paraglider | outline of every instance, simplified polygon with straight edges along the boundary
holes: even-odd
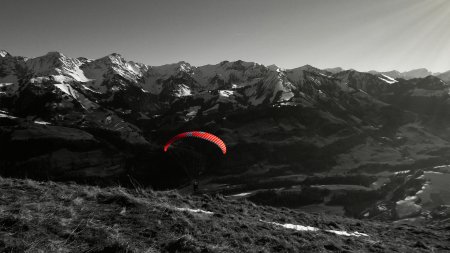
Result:
[[[166,152],[171,145],[173,143],[178,140],[189,137],[193,137],[203,139],[211,142],[217,145],[221,150],[224,155],[226,154],[226,146],[224,142],[218,137],[210,133],[198,131],[190,131],[192,132],[187,132],[181,133],[177,135],[172,138],[166,143],[164,147],[164,151]]]
[[[185,145],[178,145],[175,143],[184,140],[182,139],[188,140],[194,138],[207,141],[215,145],[219,148],[224,156],[227,152],[227,148],[223,140],[216,136],[210,133],[199,131],[191,131],[189,132],[184,132],[176,135],[169,140],[164,146],[164,152],[168,152],[170,150],[170,154],[174,156],[179,164],[184,170],[189,178],[191,179],[193,186],[193,192],[196,193],[198,192],[199,184],[198,178],[201,174],[204,166],[204,162],[206,157],[203,152],[197,152],[200,150],[196,150],[190,147],[190,142],[187,149]]]

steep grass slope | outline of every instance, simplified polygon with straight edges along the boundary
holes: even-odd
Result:
[[[0,252],[210,252],[450,252],[450,224],[430,224],[424,227],[363,221],[333,216],[309,214],[284,208],[279,209],[265,206],[258,206],[246,201],[237,200],[219,195],[184,196],[174,191],[159,192],[143,189],[126,189],[122,187],[103,188],[71,184],[0,178]]]

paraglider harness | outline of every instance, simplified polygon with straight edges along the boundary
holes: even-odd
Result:
[[[194,180],[193,183],[193,192],[196,193],[198,192],[199,186],[199,182],[196,180]]]
[[[199,189],[199,184],[198,177],[202,174],[205,165],[201,154],[191,149],[189,149],[178,146],[175,150],[174,148],[170,153],[174,158],[178,164],[184,171],[190,180],[190,182],[192,185],[193,193],[198,193]]]

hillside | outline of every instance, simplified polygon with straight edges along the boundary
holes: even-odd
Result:
[[[140,188],[128,189],[121,187],[102,188],[68,183],[42,182],[30,180],[0,178],[0,252],[183,252],[391,252],[443,252],[450,251],[450,229],[448,222],[432,223],[419,227],[401,224],[364,221],[334,216],[311,214],[284,208],[277,208],[262,206],[220,195],[182,195],[173,190],[160,192]]]
[[[255,203],[309,210],[315,210],[357,218],[394,221],[401,220],[428,222],[428,217],[438,220],[445,219],[449,214],[450,194],[444,185],[449,175],[450,153],[450,87],[444,80],[434,76],[398,78],[387,73],[368,73],[342,69],[322,70],[309,65],[288,69],[241,61],[224,61],[213,65],[195,66],[183,61],[160,66],[151,66],[127,60],[115,53],[97,59],[73,58],[55,51],[35,58],[15,56],[3,51],[0,55],[0,176],[86,183],[95,185],[128,184],[131,176],[141,184],[159,190],[179,188],[198,176],[203,190],[213,194],[244,194]],[[227,155],[203,142],[176,143],[167,153],[162,148],[169,138],[181,132],[195,130],[207,131],[221,138],[227,145]]]

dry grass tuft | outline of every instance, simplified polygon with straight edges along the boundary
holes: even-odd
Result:
[[[175,191],[156,192],[137,186],[133,189],[118,187],[104,188],[71,184],[0,178],[0,252],[169,252],[357,252],[376,251],[380,252],[399,251],[424,252],[433,250],[436,252],[450,250],[450,246],[446,239],[450,237],[450,231],[446,228],[434,227],[416,228],[403,225],[393,226],[389,224],[358,221],[339,217],[313,215],[288,209],[259,206],[246,201],[232,200],[220,195],[185,196]],[[281,223],[290,223],[329,229],[338,228],[370,234],[370,238],[351,238],[320,232],[304,232],[287,229],[260,222],[261,219]],[[190,209],[198,209],[208,211],[213,213],[194,212]]]

